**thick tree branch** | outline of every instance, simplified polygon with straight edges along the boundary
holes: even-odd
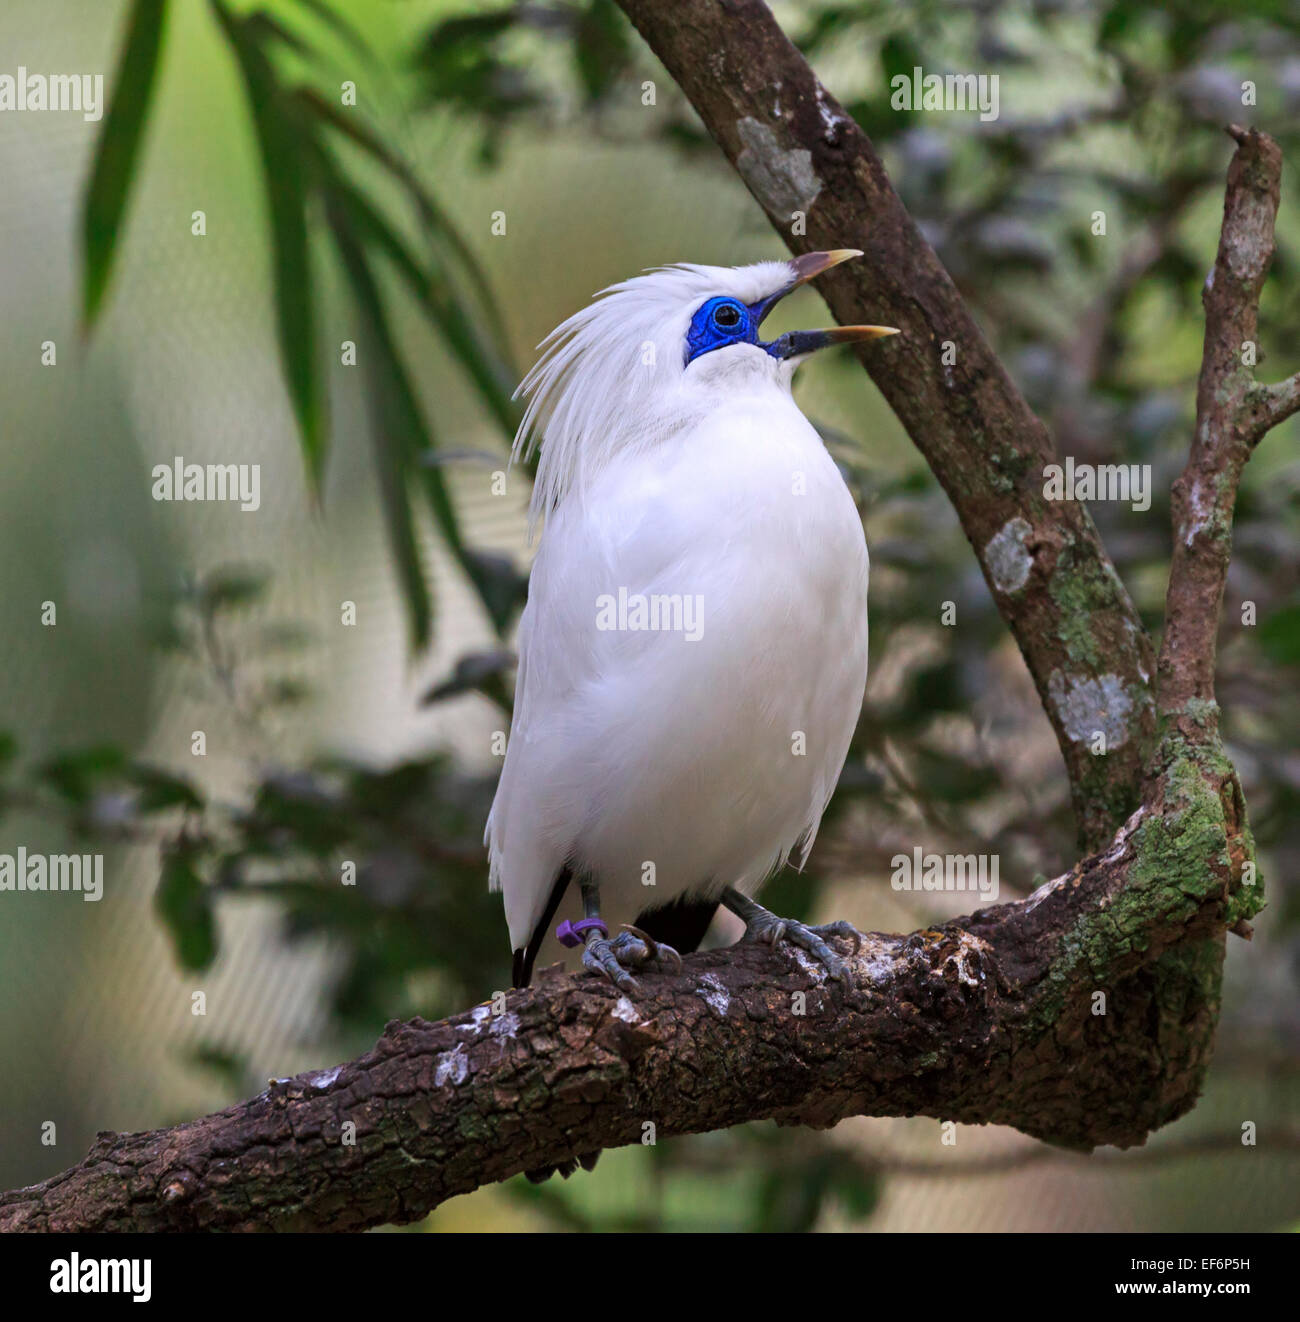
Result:
[[[839,322],[887,322],[903,331],[887,348],[862,357],[865,366],[951,499],[997,603],[1028,664],[1066,760],[1082,847],[1089,850],[1109,838],[1136,805],[1155,734],[1153,647],[1082,503],[1045,499],[1044,468],[1057,459],[1050,439],[986,341],[949,276],[899,200],[869,139],[822,85],[761,0],[618,0],[793,251],[856,246],[866,255],[829,273],[818,285]],[[1106,733],[1107,757],[1091,752],[1097,730]]]
[[[256,1099],[186,1125],[142,1134],[102,1134],[81,1164],[41,1185],[0,1196],[0,1230],[344,1230],[417,1219],[453,1195],[589,1150],[657,1139],[727,1127],[759,1118],[824,1128],[847,1116],[921,1114],[960,1121],[1004,1123],[1071,1148],[1134,1144],[1194,1104],[1209,1052],[1216,1001],[1203,996],[1172,996],[1161,968],[1176,959],[1195,971],[1197,988],[1216,979],[1224,931],[1241,905],[1239,849],[1204,867],[1205,832],[1236,841],[1243,828],[1236,799],[1220,794],[1222,768],[1206,762],[1173,764],[1110,847],[1021,901],[904,937],[867,934],[851,965],[856,989],[847,995],[799,953],[754,944],[690,957],[682,978],[642,975],[642,995],[631,1001],[598,977],[570,974],[505,997],[497,1015],[489,1004],[440,1023],[391,1024],[374,1049],[350,1063],[276,1084]]]

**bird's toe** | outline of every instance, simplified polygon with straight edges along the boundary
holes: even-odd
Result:
[[[816,926],[812,930],[822,936],[833,936],[846,938],[852,942],[853,948],[852,952],[855,957],[860,952],[862,945],[861,934],[852,924],[844,920],[837,920],[830,923]]]
[[[772,917],[770,922],[759,921],[752,924],[745,935],[750,939],[759,940],[776,946],[785,941],[801,949],[822,966],[830,977],[841,982],[847,986],[851,984],[851,976],[847,965],[826,942],[825,936],[853,937],[855,955],[860,945],[860,937],[849,923],[836,922],[813,928],[797,921]]]
[[[656,965],[658,968],[680,974],[683,970],[682,958],[677,950],[668,944],[657,941],[643,930],[630,924],[623,924],[624,933],[629,935],[643,946],[646,952],[642,962]]]
[[[641,966],[635,961],[635,954],[626,942],[620,947],[619,942],[624,934],[613,940],[602,938],[589,941],[583,950],[582,961],[585,968],[594,973],[606,975],[621,991],[634,994],[640,986],[624,966],[625,959],[635,967]],[[649,956],[647,952],[640,962]]]
[[[824,967],[828,976],[847,985],[851,982],[848,967],[829,946],[819,933],[824,929],[808,927],[801,923],[788,923],[784,939],[803,950]]]

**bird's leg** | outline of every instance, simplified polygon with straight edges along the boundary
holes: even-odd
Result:
[[[860,936],[850,923],[839,921],[814,928],[793,920],[780,918],[729,885],[722,893],[721,903],[745,923],[746,931],[743,939],[763,941],[775,946],[784,940],[804,950],[825,968],[830,976],[850,986],[851,980],[847,966],[826,943],[824,936],[844,936],[853,940],[855,955],[860,947]]]
[[[599,895],[597,883],[584,879],[580,884],[585,918],[578,933],[570,923],[561,924],[557,934],[564,945],[576,945],[580,940],[584,945],[582,963],[588,970],[607,975],[621,991],[634,992],[639,985],[627,970],[651,965],[680,972],[682,968],[681,956],[670,946],[657,942],[646,933],[629,925],[611,940],[599,916]]]

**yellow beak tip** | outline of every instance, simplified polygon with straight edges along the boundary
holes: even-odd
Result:
[[[859,342],[891,337],[901,333],[898,328],[876,325],[852,325],[839,327],[827,332],[836,340],[842,342]]]

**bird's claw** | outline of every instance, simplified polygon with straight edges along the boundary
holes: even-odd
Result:
[[[682,961],[678,952],[670,946],[657,942],[645,932],[625,924],[622,931],[613,938],[593,937],[587,941],[582,956],[583,966],[591,972],[606,975],[622,992],[635,993],[640,985],[628,970],[654,965],[665,971],[682,972]]]
[[[587,941],[581,957],[584,968],[594,973],[606,975],[620,990],[630,993],[638,991],[638,983],[620,963],[620,954],[627,955],[628,950],[619,948],[623,933],[612,940],[602,937],[593,937]]]
[[[850,923],[844,920],[837,920],[830,923],[816,926],[810,929],[822,936],[838,936],[847,938],[852,941],[853,948],[852,953],[855,957],[860,953],[862,946],[862,938],[860,932]]]
[[[647,961],[669,966],[673,973],[680,975],[683,970],[683,961],[678,951],[668,944],[659,942],[641,929],[629,924],[622,924],[623,930],[643,942],[648,950]]]
[[[803,950],[824,967],[829,977],[838,980],[847,987],[853,985],[848,967],[824,940],[824,936],[839,936],[852,938],[854,946],[853,955],[857,954],[861,947],[861,935],[848,923],[842,920],[814,927],[789,919],[783,919],[765,912],[751,921],[746,930],[746,939],[760,941],[775,947],[785,941]]]

